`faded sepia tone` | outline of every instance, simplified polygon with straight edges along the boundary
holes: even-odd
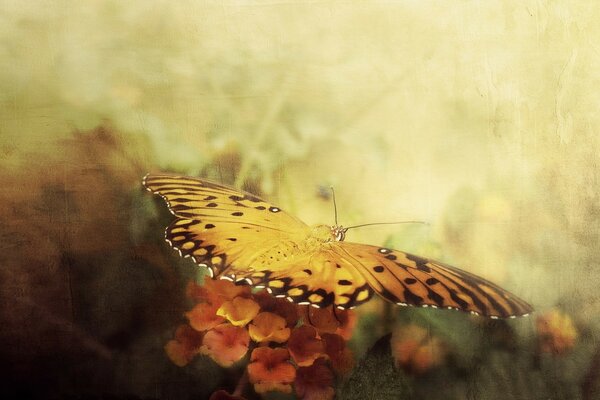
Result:
[[[600,295],[600,197],[598,193],[600,150],[600,5],[586,1],[517,1],[279,2],[111,1],[13,2],[0,0],[0,203],[2,250],[0,257],[0,356],[8,366],[2,390],[12,397],[58,398],[109,394],[121,398],[208,398],[215,390],[235,388],[240,369],[222,369],[205,356],[180,369],[166,357],[164,348],[189,306],[184,292],[188,280],[196,278],[199,270],[168,248],[161,237],[170,217],[163,204],[142,190],[141,179],[147,172],[168,171],[213,179],[262,195],[308,223],[334,223],[329,185],[335,188],[340,222],[345,225],[408,220],[424,220],[428,225],[375,226],[349,231],[348,240],[392,247],[441,260],[490,279],[534,305],[535,315],[506,322],[480,319],[456,312],[388,307],[377,299],[357,309],[358,322],[351,342],[356,368],[336,381],[337,398],[520,399],[592,399],[600,397]],[[393,330],[392,339],[429,336],[432,359],[428,371],[407,373],[376,345]],[[562,345],[549,345],[540,337],[565,335]],[[249,389],[246,398],[259,398]]]

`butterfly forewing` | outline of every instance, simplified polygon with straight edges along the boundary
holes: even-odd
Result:
[[[531,306],[505,290],[484,279],[453,267],[396,250],[361,244],[342,242],[335,250],[340,256],[349,260],[360,269],[372,289],[386,299],[400,305],[411,305],[427,307],[456,309],[492,317],[501,318],[524,315],[532,311]]]
[[[177,218],[165,231],[166,240],[185,257],[192,257],[195,262],[208,268],[213,276],[219,276],[227,268],[239,267],[247,272],[259,259],[261,255],[279,242],[293,242],[306,235],[308,228],[305,224],[257,196],[204,180],[174,175],[147,175],[143,181],[144,186],[150,191],[161,196],[167,202],[169,209]]]
[[[149,175],[144,178],[143,183],[148,190],[163,197],[172,213],[178,217],[197,220],[207,223],[216,221],[259,226],[278,232],[296,233],[299,229],[309,229],[303,222],[269,203],[254,195],[233,189],[229,187],[208,181],[188,177],[172,175]]]

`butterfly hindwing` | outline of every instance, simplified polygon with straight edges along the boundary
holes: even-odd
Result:
[[[373,293],[365,278],[352,264],[340,257],[327,246],[311,252],[299,252],[290,254],[286,260],[281,260],[271,267],[268,260],[276,249],[264,253],[265,261],[258,264],[255,271],[238,271],[234,268],[228,269],[225,273],[230,273],[238,279],[245,278],[250,279],[252,285],[256,287],[264,287],[272,294],[277,297],[284,297],[298,304],[309,304],[320,307],[325,307],[333,305],[341,309],[353,308],[369,300]]]
[[[374,291],[387,300],[400,305],[410,305],[426,307],[455,309],[496,318],[503,318],[527,314],[532,310],[531,306],[520,299],[490,282],[467,272],[444,264],[395,250],[363,244],[340,242],[336,250],[339,255],[352,261],[359,268]]]

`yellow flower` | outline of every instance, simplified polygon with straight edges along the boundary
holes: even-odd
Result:
[[[286,327],[286,320],[282,317],[270,312],[260,312],[253,320],[249,327],[249,334],[253,341],[260,342],[267,342],[271,341],[281,343],[286,342],[290,335],[290,329]]]
[[[223,303],[216,313],[219,316],[225,317],[232,325],[240,327],[246,326],[258,313],[261,307],[254,300],[241,297],[237,297],[232,300]]]

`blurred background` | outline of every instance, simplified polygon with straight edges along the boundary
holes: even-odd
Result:
[[[453,312],[391,308],[375,300],[360,308],[352,343],[357,365],[349,376],[337,378],[337,398],[600,399],[600,267],[600,198],[598,188],[600,176],[600,46],[600,9],[594,1],[435,2],[249,1],[39,1],[23,2],[0,0],[0,218],[0,356],[4,365],[2,397],[204,399],[218,388],[236,386],[232,374],[203,357],[183,369],[171,364],[163,349],[189,305],[184,295],[185,283],[199,271],[170,250],[161,237],[170,218],[163,204],[142,190],[141,179],[146,172],[168,171],[206,177],[260,194],[309,223],[334,223],[329,186],[335,187],[340,221],[343,225],[422,219],[430,224],[368,227],[351,231],[346,240],[389,246],[441,260],[490,279],[535,305],[532,317],[493,322]],[[431,361],[425,368],[402,365],[390,369],[389,351],[375,345],[392,330],[396,339],[427,332]]]

